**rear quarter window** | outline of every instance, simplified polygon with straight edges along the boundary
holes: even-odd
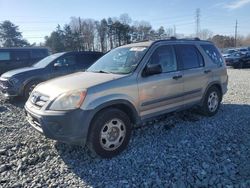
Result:
[[[208,56],[213,63],[218,65],[222,65],[223,63],[223,59],[221,55],[217,49],[216,49],[214,45],[208,44],[204,45],[201,45],[202,48]]]

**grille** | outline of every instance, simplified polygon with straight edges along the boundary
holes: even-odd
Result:
[[[10,86],[10,85],[8,81],[6,80],[0,80],[0,87],[5,88],[11,87]]]
[[[47,96],[45,96],[37,92],[33,92],[30,97],[30,99],[31,103],[35,105],[36,107],[41,108],[44,106],[49,99],[49,97]]]

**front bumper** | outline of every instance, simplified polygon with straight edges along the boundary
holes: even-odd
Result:
[[[19,90],[18,88],[5,84],[7,83],[0,80],[0,93],[2,93],[6,98],[10,97],[14,97],[19,95]]]
[[[239,64],[240,62],[239,61],[229,60],[225,60],[227,66],[235,66]]]
[[[79,145],[83,145],[86,143],[90,122],[92,118],[92,112],[80,109],[75,110],[71,111],[42,111],[33,106],[28,101],[25,105],[26,115],[29,124],[39,132],[44,135],[48,138],[62,142],[67,143]]]

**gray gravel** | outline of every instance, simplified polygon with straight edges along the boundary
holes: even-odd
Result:
[[[0,134],[1,138],[0,147],[0,187],[107,187],[187,187],[250,187],[250,69],[239,70],[229,69],[228,72],[230,77],[229,90],[217,115],[210,118],[204,117],[194,110],[173,114],[157,122],[151,122],[151,125],[135,130],[128,148],[120,155],[110,160],[104,160],[90,157],[86,148],[62,144],[45,138],[30,127],[25,120],[23,102],[16,100],[10,103],[0,98]]]

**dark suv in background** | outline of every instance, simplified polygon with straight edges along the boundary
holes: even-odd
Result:
[[[30,66],[47,56],[49,55],[49,50],[46,48],[32,47],[29,47],[25,48],[0,48],[0,75],[7,71],[19,68],[24,67]]]
[[[0,90],[4,95],[6,97],[23,96],[26,98],[28,98],[31,92],[36,85],[42,82],[50,79],[79,71],[83,71],[93,64],[93,63],[103,55],[101,52],[63,52],[61,53],[57,53],[49,56],[41,60],[32,66],[18,69],[7,72],[0,76]]]

